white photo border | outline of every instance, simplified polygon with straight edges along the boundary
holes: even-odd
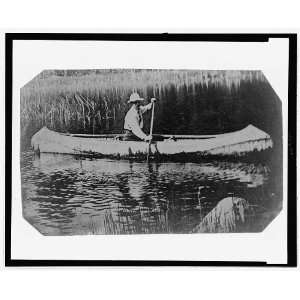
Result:
[[[6,209],[5,213],[6,231],[6,266],[165,266],[237,266],[296,266],[296,160],[295,156],[296,134],[296,76],[297,65],[296,60],[297,36],[293,34],[74,34],[70,33],[66,34],[33,33],[29,34],[14,33],[6,35],[6,181]],[[198,260],[194,258],[189,260],[188,255],[181,259],[168,259],[163,255],[161,260],[152,257],[148,260],[143,257],[134,259],[110,258],[106,256],[98,258],[83,256],[70,255],[71,259],[57,256],[50,257],[36,256],[30,257],[22,254],[21,243],[26,247],[30,235],[35,236],[31,240],[37,242],[41,241],[45,242],[45,238],[28,228],[27,234],[22,233],[22,237],[18,233],[19,227],[14,225],[16,214],[15,206],[21,193],[15,194],[15,188],[12,192],[12,185],[16,186],[16,176],[11,176],[18,174],[19,156],[14,151],[18,145],[14,144],[16,130],[20,129],[19,124],[14,117],[18,115],[14,105],[20,99],[17,92],[20,88],[25,77],[17,80],[16,75],[19,70],[15,67],[24,57],[14,57],[18,42],[28,43],[38,41],[58,41],[70,44],[78,41],[90,46],[97,42],[117,43],[144,42],[169,42],[184,43],[186,48],[192,43],[204,42],[217,43],[236,43],[254,45],[259,42],[268,45],[269,39],[285,41],[285,53],[287,62],[286,79],[282,79],[285,86],[282,91],[276,89],[277,82],[270,80],[271,73],[263,71],[282,101],[287,101],[283,106],[284,140],[286,165],[284,163],[284,168],[286,184],[285,189],[286,199],[284,215],[278,216],[282,223],[272,225],[277,231],[283,223],[287,234],[283,239],[286,256],[278,262],[268,262],[268,259],[248,260],[234,257],[223,260],[219,258],[206,260],[204,256]],[[166,239],[163,243],[170,243],[174,246],[179,242],[185,244],[191,235],[172,235],[171,239]],[[75,237],[86,244],[87,239],[99,239],[98,243],[111,238],[112,237]],[[137,239],[148,245],[152,244],[154,236],[138,236]],[[126,236],[116,236],[125,243],[132,241],[132,237]],[[222,235],[223,243],[228,239],[236,239],[237,235]],[[70,237],[71,247],[76,247],[74,237]],[[247,239],[251,242],[255,235],[249,234]],[[140,68],[147,68],[147,66],[139,64]],[[17,211],[20,218],[20,205]],[[114,241],[110,241],[111,245],[116,245]],[[214,69],[208,67],[201,69]],[[24,219],[22,225],[26,226]],[[94,69],[103,67],[95,66]],[[56,237],[61,242],[61,237]],[[54,65],[51,69],[57,69]],[[154,243],[160,243],[157,239]],[[274,62],[275,69],[276,71],[276,62]],[[106,68],[112,69],[111,65]],[[11,182],[7,180],[14,178]],[[70,68],[69,64],[65,69]],[[175,65],[174,69],[179,69]],[[287,138],[289,138],[289,148]]]

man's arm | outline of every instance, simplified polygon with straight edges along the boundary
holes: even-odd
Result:
[[[147,135],[141,130],[139,126],[136,126],[132,127],[132,130],[133,134],[140,138],[142,140],[147,140]]]
[[[147,105],[143,106],[140,107],[140,110],[142,114],[147,111],[151,109],[153,105],[153,103],[157,101],[157,99],[155,98],[151,98],[151,102]]]
[[[140,111],[142,114],[149,110],[151,110],[152,106],[152,102],[150,102],[150,103],[144,106],[140,106]]]

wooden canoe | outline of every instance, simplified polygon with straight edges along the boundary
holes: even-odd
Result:
[[[183,153],[188,154],[231,155],[236,155],[240,156],[253,151],[261,151],[273,147],[273,143],[271,138],[268,134],[252,125],[248,125],[247,127],[239,131],[216,135],[186,136],[180,135],[162,135],[163,140],[151,143],[151,154],[174,155]],[[148,151],[148,143],[141,141],[124,141],[121,139],[122,135],[95,135],[73,134],[60,133],[50,130],[45,126],[32,137],[31,144],[34,150],[43,153],[78,154],[89,154],[99,156],[122,157],[146,155]]]

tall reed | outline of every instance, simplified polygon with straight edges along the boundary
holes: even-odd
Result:
[[[267,82],[261,71],[208,71],[186,70],[159,70],[117,69],[115,70],[66,70],[44,71],[32,80],[21,89],[21,120],[22,136],[29,137],[43,126],[56,130],[66,132],[97,133],[118,132],[122,130],[124,116],[129,107],[127,101],[132,91],[137,91],[143,97],[147,99],[154,97],[159,98],[159,104],[156,111],[156,121],[154,125],[154,130],[164,133],[192,133],[227,129],[229,123],[238,121],[232,116],[225,115],[224,107],[225,103],[228,110],[241,111],[241,119],[245,115],[241,95],[242,89],[266,89]],[[263,118],[263,113],[258,115]],[[255,107],[256,101],[251,107]]]

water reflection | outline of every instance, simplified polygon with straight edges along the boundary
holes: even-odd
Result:
[[[21,159],[23,206],[24,217],[42,233],[46,235],[102,234],[155,233],[189,233],[201,222],[202,218],[212,210],[221,199],[229,195],[237,195],[244,198],[255,207],[268,207],[275,202],[274,189],[269,182],[270,172],[267,166],[238,163],[215,162],[207,163],[154,163],[109,160],[105,159],[92,160],[88,159],[78,160],[72,156],[48,154],[43,154],[39,157],[35,157],[31,152],[25,152]],[[260,221],[261,213],[255,211],[249,219],[248,226],[243,227],[242,231],[260,231],[264,225]],[[207,187],[202,195],[201,209],[199,209],[199,201],[197,193],[199,186]]]

